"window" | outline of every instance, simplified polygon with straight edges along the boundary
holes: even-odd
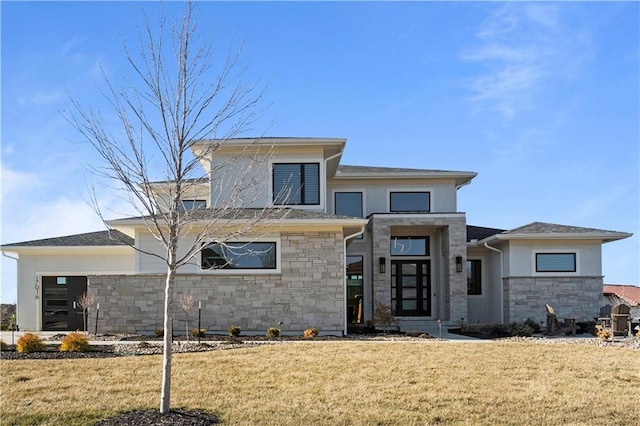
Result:
[[[197,199],[195,200],[183,200],[180,207],[180,211],[184,211],[196,209],[202,209],[206,208],[206,200]]]
[[[204,270],[219,269],[276,269],[276,242],[230,242],[225,244],[210,243],[204,246],[201,252],[201,268]]]
[[[390,242],[390,250],[391,256],[429,256],[429,237],[396,237],[392,236]]]
[[[363,196],[362,192],[335,192],[335,213],[337,214],[356,217],[363,217]]]
[[[347,293],[347,319],[349,323],[362,323],[363,317],[363,306],[362,302],[363,298],[363,256],[346,256],[346,271]]]
[[[407,212],[426,213],[430,211],[430,192],[390,192],[390,212]]]
[[[536,272],[576,272],[576,253],[536,253]]]
[[[273,163],[273,200],[276,205],[320,205],[320,190],[319,163]]]
[[[481,260],[473,259],[467,261],[466,265],[467,281],[467,295],[482,295],[481,264]]]

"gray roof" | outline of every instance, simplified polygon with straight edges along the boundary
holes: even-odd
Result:
[[[181,214],[188,214],[191,221],[222,220],[253,220],[262,217],[268,220],[307,220],[354,220],[352,219],[364,220],[361,218],[314,211],[289,208],[276,208],[272,209],[250,208],[226,209],[205,208],[201,209],[194,209]],[[152,216],[140,216],[128,218],[118,219],[109,222],[115,225],[122,222],[150,219]]]
[[[493,228],[483,227],[468,225],[467,228],[467,242],[470,242],[472,240],[481,240],[496,234],[504,233],[505,231],[501,229]]]
[[[431,169],[403,168],[367,166],[345,165],[338,165],[338,174],[395,174],[393,175],[402,174],[412,174],[435,173],[475,173],[473,172],[439,170]]]
[[[14,247],[79,247],[102,246],[128,246],[133,245],[134,241],[131,237],[117,230],[106,230],[101,231],[51,238],[21,242],[2,245],[2,249]]]
[[[535,222],[506,231],[505,234],[579,234],[596,233],[600,234],[605,233],[618,233],[620,232],[599,229],[555,224],[540,222]]]

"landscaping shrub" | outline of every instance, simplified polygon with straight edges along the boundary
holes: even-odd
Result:
[[[266,332],[266,336],[269,338],[276,338],[280,337],[281,331],[279,328],[273,327],[269,327]]]
[[[309,328],[304,331],[304,337],[307,338],[314,338],[318,336],[319,332],[319,331],[317,328],[313,327],[314,328]]]
[[[164,337],[164,329],[162,328],[156,328],[154,331],[154,335],[157,337]]]
[[[83,352],[87,351],[91,349],[91,347],[87,340],[86,336],[78,332],[72,332],[65,337],[61,343],[60,348],[60,352]]]
[[[509,325],[509,332],[511,336],[524,337],[531,337],[534,332],[534,328],[525,323],[521,324],[514,322]]]
[[[41,339],[38,335],[31,333],[25,333],[18,341],[16,344],[16,350],[21,353],[34,352],[42,351],[45,346]]]
[[[0,350],[2,351],[7,350],[8,345],[3,341],[0,338]]]
[[[206,331],[208,331],[204,328],[199,328],[201,329],[194,328],[196,329],[192,329],[190,333],[192,337],[205,337]]]
[[[598,326],[597,328],[596,326],[597,331],[596,335],[601,341],[605,341],[610,339],[612,337],[612,333],[610,329],[601,327],[602,326]]]
[[[540,324],[529,318],[526,319],[528,320],[525,320],[524,324],[532,328],[534,333],[539,333],[541,332],[541,328]]]
[[[238,337],[241,333],[241,328],[240,326],[232,325],[228,327],[227,330],[230,336],[234,337]]]

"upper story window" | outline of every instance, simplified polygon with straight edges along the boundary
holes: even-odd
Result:
[[[419,213],[426,213],[430,211],[430,192],[390,192],[390,212]]]
[[[576,272],[576,253],[536,253],[536,272]]]
[[[180,211],[186,211],[196,209],[202,209],[206,208],[207,205],[206,200],[198,199],[194,199],[196,200],[183,200],[180,207]]]
[[[273,200],[276,205],[320,205],[320,182],[319,163],[273,163]]]
[[[391,256],[429,256],[429,237],[400,237],[392,236],[390,240],[390,252]]]
[[[201,251],[201,268],[204,270],[219,269],[276,269],[276,242],[229,242],[225,244],[212,243],[205,245]]]
[[[363,196],[362,192],[335,192],[335,201],[334,206],[336,215],[337,214],[362,218],[363,216]]]
[[[482,274],[481,269],[481,260],[477,259],[471,259],[467,261],[466,267],[467,279],[467,295],[482,295],[482,282],[481,278]]]

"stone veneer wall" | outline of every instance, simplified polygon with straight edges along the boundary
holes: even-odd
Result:
[[[504,319],[505,323],[516,321],[521,322],[529,318],[539,323],[546,323],[546,313],[545,304],[551,304],[561,322],[563,318],[575,318],[579,321],[591,321],[598,316],[600,308],[603,304],[603,278],[599,276],[591,277],[511,277],[503,279],[504,287]]]
[[[456,273],[455,257],[460,255],[463,259],[463,266],[466,262],[466,217],[462,214],[453,216],[439,215],[418,215],[408,218],[403,218],[391,215],[375,215],[368,226],[372,236],[372,265],[373,269],[372,280],[374,301],[390,306],[391,296],[390,282],[391,278],[390,255],[390,243],[391,227],[431,226],[442,229],[443,249],[442,258],[446,260],[442,266],[445,274],[444,282],[439,282],[438,276],[433,275],[432,290],[436,292],[444,292],[444,298],[440,297],[436,298],[432,307],[432,315],[436,318],[438,310],[438,301],[443,300],[445,305],[440,307],[440,319],[447,321],[456,320],[467,317],[467,285],[465,272]],[[379,257],[385,257],[387,266],[384,275],[379,272],[378,261]],[[441,258],[432,253],[432,270],[437,262],[442,262]]]
[[[239,325],[243,331],[264,334],[268,327],[276,326],[281,328],[283,332],[300,333],[306,328],[315,327],[324,333],[341,334],[344,320],[344,265],[342,232],[302,232],[281,234],[281,274],[241,275],[179,274],[176,278],[174,290],[174,333],[184,334],[184,315],[175,302],[182,292],[192,292],[196,301],[203,300],[202,327],[211,331],[225,331],[229,325]],[[96,295],[101,307],[97,332],[121,332],[149,334],[162,327],[165,276],[161,274],[148,275],[111,275],[89,276],[88,293]],[[189,314],[190,328],[197,328],[197,301]],[[89,326],[89,331],[94,329],[95,316]]]

